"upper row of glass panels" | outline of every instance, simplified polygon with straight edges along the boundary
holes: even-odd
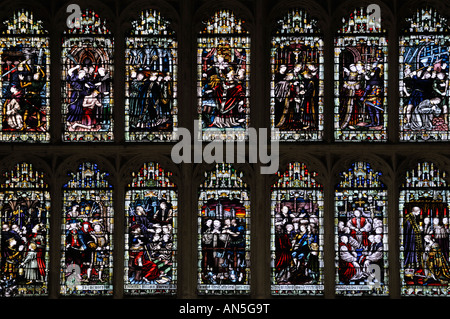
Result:
[[[333,96],[334,136],[335,141],[387,141],[388,105],[387,86],[389,73],[387,32],[383,29],[378,7],[357,7],[343,18],[334,40]],[[323,137],[325,111],[324,102],[324,47],[323,36],[317,20],[302,9],[290,9],[277,23],[271,34],[270,69],[271,73],[269,109],[272,138],[281,141],[321,141]],[[125,96],[125,140],[145,142],[173,141],[178,139],[178,42],[170,22],[152,8],[141,12],[126,37]],[[245,140],[250,123],[250,85],[251,63],[250,34],[244,21],[229,10],[220,10],[207,20],[198,35],[197,52],[197,111],[198,127],[203,140],[224,139]],[[114,141],[114,40],[105,20],[92,10],[86,8],[65,31],[62,38],[61,105],[63,141]],[[401,141],[445,141],[449,139],[448,114],[448,64],[450,47],[447,20],[431,7],[419,8],[406,22],[410,25],[402,33],[399,40],[399,137]],[[42,22],[36,19],[30,11],[20,10],[4,23],[1,40],[1,119],[0,140],[6,142],[49,142],[50,113],[52,109],[50,97],[50,59],[49,38]]]

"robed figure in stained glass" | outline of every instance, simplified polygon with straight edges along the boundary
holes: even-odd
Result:
[[[242,178],[243,172],[238,173],[231,164],[217,163],[215,169],[205,173],[206,178],[199,190],[198,211],[198,272],[197,287],[200,294],[227,295],[231,294],[240,295],[249,293],[250,271],[250,205],[248,191]]]
[[[422,236],[420,227],[416,218],[420,213],[420,208],[416,206],[405,216],[403,225],[404,229],[405,256],[404,262],[406,267],[410,267],[417,268],[423,267],[423,258],[422,253],[424,250]]]
[[[106,26],[106,21],[102,20],[93,10],[85,9],[72,28],[65,29],[62,46],[62,80],[64,84],[62,88],[62,111],[64,123],[63,141],[111,141],[113,137],[113,54],[114,42],[110,32]]]
[[[202,90],[206,95],[205,103],[203,106],[205,124],[210,127],[216,127],[220,128],[240,126],[245,120],[245,101],[246,97],[245,82],[246,62],[245,51],[224,46],[207,51],[204,51],[203,58],[206,62],[203,66],[203,71],[204,85]]]
[[[448,232],[446,217],[437,215],[440,208],[442,213],[447,210],[442,208],[442,203],[434,203],[418,200],[405,205],[413,208],[407,208],[407,212],[403,221],[403,238],[404,256],[403,261],[405,281],[408,285],[439,285],[450,280]]]
[[[384,30],[381,26],[381,20],[375,21],[374,15],[370,14],[371,8],[360,7],[351,11],[347,17],[343,19],[343,25],[338,31],[338,35],[335,39],[335,136],[338,141],[356,141],[360,140],[373,141],[381,141],[386,139],[387,117],[387,105],[386,101],[387,87],[387,43]]]
[[[446,172],[441,171],[434,163],[426,162],[420,162],[412,169],[406,172],[406,178],[401,188],[399,201],[400,213],[400,240],[401,248],[400,253],[402,288],[402,295],[425,295],[448,296],[448,284],[450,280],[450,271],[449,259],[450,251],[448,205],[450,198],[447,187]]]
[[[320,140],[322,136],[323,123],[323,39],[317,20],[311,18],[305,9],[290,9],[278,22],[272,33],[271,64],[272,79],[271,84],[271,127],[277,129],[274,137],[284,141],[307,140]]]
[[[150,64],[143,67],[135,67],[131,70],[130,109],[130,128],[144,128],[148,129],[154,127],[168,125],[167,123],[170,119],[171,106],[169,104],[173,92],[172,85],[172,74],[168,71],[172,71],[172,59],[165,50],[154,47],[147,47],[144,49],[134,49],[132,52],[136,51],[140,55],[143,60]],[[154,62],[161,59],[161,65]]]
[[[101,130],[101,126],[106,123],[107,119],[106,114],[106,106],[103,102],[104,98],[109,95],[109,86],[111,80],[104,67],[96,61],[92,61],[90,57],[93,52],[86,54],[81,53],[80,57],[80,63],[72,67],[68,71],[67,81],[71,90],[69,103],[67,113],[67,119],[70,130]]]
[[[1,225],[0,244],[0,297],[21,297],[26,296],[35,297],[48,295],[47,285],[48,281],[48,235],[50,200],[49,194],[46,190],[47,186],[42,179],[43,174],[33,170],[32,165],[27,163],[20,163],[15,166],[13,170],[6,171],[3,175],[5,179],[0,186],[0,221]]]
[[[406,19],[406,26],[399,40],[400,82],[400,137],[402,141],[429,141],[448,140],[449,122],[448,115],[449,91],[448,87],[449,77],[449,40],[447,19],[440,15],[439,11],[429,6],[425,6]]]
[[[382,102],[384,88],[383,75],[383,64],[378,62],[376,58],[369,61],[364,61],[361,59],[350,59],[347,66],[344,61],[340,102],[340,128],[343,129],[347,128],[354,129],[358,126],[362,126],[374,129],[379,129],[382,124],[383,107]],[[374,54],[378,55],[375,50]]]
[[[275,295],[319,295],[323,293],[323,258],[322,254],[323,246],[323,199],[322,187],[316,180],[317,173],[309,170],[304,162],[292,162],[287,165],[286,170],[278,172],[278,180],[272,186],[271,196],[272,200],[272,235],[271,240],[272,262],[272,278],[271,293]]]
[[[388,273],[386,265],[387,255],[387,215],[386,211],[387,193],[386,188],[380,179],[381,173],[374,171],[369,163],[361,162],[355,162],[348,170],[341,173],[342,180],[335,190],[335,207],[336,211],[335,230],[336,265],[336,293],[343,295],[386,295],[388,291]],[[373,270],[379,269],[379,277],[373,278]],[[372,280],[376,280],[378,284],[372,286]]]
[[[132,27],[126,39],[126,76],[125,133],[126,141],[141,141],[164,142],[175,138],[174,132],[177,125],[177,58],[177,42],[175,33],[170,23],[156,9],[146,9],[141,12],[138,19],[131,21]]]
[[[125,276],[124,287],[126,295],[172,295],[176,293],[177,285],[177,260],[176,256],[177,244],[177,193],[175,184],[170,181],[171,172],[165,171],[158,162],[145,163],[138,171],[132,173],[133,178],[126,193],[126,204],[127,230],[125,236],[126,251],[125,256]]]
[[[247,137],[247,130],[249,123],[249,102],[250,88],[249,84],[250,74],[250,39],[243,20],[237,18],[231,10],[219,10],[211,18],[204,22],[205,27],[200,32],[197,42],[197,92],[198,102],[197,106],[199,127],[202,131],[202,140],[209,140],[218,138],[223,139],[237,139],[242,140]]]
[[[42,36],[48,33],[43,27],[42,21],[34,19],[32,12],[23,9],[15,12],[10,20],[4,21],[5,28],[2,32],[0,55],[1,65],[0,69],[1,109],[1,119],[0,140],[15,141],[22,141],[45,142],[49,140],[48,129],[49,131],[48,120],[50,111],[49,100],[49,50],[48,37]]]

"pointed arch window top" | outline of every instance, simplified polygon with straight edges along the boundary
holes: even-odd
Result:
[[[136,172],[132,172],[132,180],[130,184],[128,184],[128,188],[151,187],[159,187],[164,188],[177,187],[170,179],[173,173],[163,169],[159,163],[150,162],[145,164]]]
[[[385,187],[384,183],[380,179],[383,173],[374,171],[369,163],[360,161],[352,164],[350,168],[346,171],[341,172],[340,176],[342,181],[338,184],[338,188],[383,188]]]
[[[69,28],[64,31],[65,34],[72,34],[81,35],[85,34],[92,35],[110,35],[111,33],[106,24],[106,19],[102,19],[97,13],[90,9],[85,9],[81,14],[80,18],[75,19],[73,28]]]
[[[3,22],[4,26],[1,34],[13,35],[20,34],[37,35],[46,34],[49,32],[43,27],[43,22],[40,20],[36,20],[32,12],[24,9],[14,11],[13,17]]]
[[[403,31],[408,32],[428,33],[433,32],[449,32],[448,19],[440,15],[436,9],[429,6],[418,9],[412,16],[405,19],[409,23],[409,27]]]
[[[109,173],[100,171],[97,164],[89,162],[85,162],[80,164],[76,172],[69,172],[68,175],[72,177],[64,186],[65,189],[70,189],[83,188],[88,189],[109,188],[113,188],[107,180]]]
[[[10,189],[29,188],[39,189],[48,188],[48,184],[44,180],[44,174],[33,169],[33,165],[29,163],[23,163],[15,164],[14,168],[9,171],[5,171],[3,174],[4,182],[0,184],[0,189]]]
[[[273,32],[277,35],[294,34],[317,33],[321,32],[318,24],[317,20],[313,19],[305,10],[299,9],[292,9],[281,19],[277,21],[277,26]]]
[[[142,10],[138,19],[131,22],[132,28],[130,34],[135,36],[140,35],[146,35],[167,36],[174,35],[175,32],[171,29],[169,21],[162,17],[160,13],[156,10],[152,9]]]
[[[305,163],[293,162],[289,163],[287,168],[284,172],[278,171],[278,179],[276,183],[271,187],[276,188],[320,188],[323,186],[316,181],[317,173],[309,170]]]
[[[229,10],[220,10],[215,13],[210,19],[203,22],[205,26],[200,32],[200,34],[218,35],[235,34],[249,34],[245,27],[245,20],[237,18],[233,12]]]
[[[223,163],[217,163],[214,169],[208,172],[205,172],[205,179],[203,184],[203,188],[212,188],[216,189],[227,188],[246,188],[247,184],[243,180],[243,173],[235,169],[231,164]]]
[[[418,163],[415,168],[406,172],[405,180],[402,186],[404,188],[418,188],[441,187],[447,187],[446,175],[446,171],[441,171],[434,163],[430,162],[424,162]]]
[[[376,14],[372,14],[373,10],[370,6],[366,7],[362,7],[356,8],[350,12],[346,19],[344,16],[342,19],[342,25],[338,32],[339,33],[349,34],[368,33],[382,33],[386,32],[384,28],[383,29],[381,23],[382,19],[380,18],[378,19]]]

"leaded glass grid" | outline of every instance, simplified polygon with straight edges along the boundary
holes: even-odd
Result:
[[[112,185],[108,181],[109,173],[101,171],[96,163],[84,162],[78,165],[77,171],[68,173],[69,179],[63,187],[63,210],[61,214],[61,261],[60,290],[62,296],[109,296],[113,294],[113,255],[114,245],[113,240],[114,218]]]
[[[0,185],[0,221],[2,228],[0,245],[1,257],[0,280],[0,297],[42,297],[48,296],[49,250],[49,226],[51,201],[45,174],[36,170],[31,163],[23,162],[16,164],[13,168],[2,173],[2,181]]]
[[[215,169],[205,173],[205,179],[199,189],[198,208],[198,271],[197,290],[200,295],[248,295],[250,291],[250,200],[249,191],[243,177],[243,173],[238,171],[231,164],[217,163]]]
[[[271,129],[278,129],[271,138],[281,141],[322,141],[323,129],[323,97],[324,93],[323,80],[324,75],[323,44],[323,37],[315,19],[311,18],[305,10],[297,9],[292,9],[278,21],[276,26],[272,33],[271,64],[271,82],[270,107]]]
[[[369,7],[359,7],[350,12],[348,16],[342,19],[343,23],[335,38],[334,77],[334,137],[336,141],[355,142],[363,141],[370,142],[387,141],[387,125],[388,121],[387,102],[387,88],[388,72],[387,53],[388,53],[386,32],[381,25],[382,20],[377,20],[370,13]]]
[[[450,292],[449,287],[449,256],[450,252],[448,230],[448,221],[450,194],[448,188],[446,172],[432,162],[418,162],[413,169],[406,171],[401,187],[399,200],[400,238],[400,260],[401,296],[430,296],[439,297],[448,296]]]
[[[2,45],[0,49],[1,74],[0,79],[0,99],[2,107],[0,113],[0,141],[10,142],[48,143],[50,139],[49,129],[50,121],[50,83],[49,79],[50,71],[50,57],[48,32],[44,27],[42,21],[37,19],[30,10],[22,9],[14,12],[11,18],[3,22],[4,26],[1,32],[0,39]]]
[[[176,186],[171,180],[172,173],[163,169],[159,163],[153,162],[147,162],[138,171],[132,173],[132,180],[127,189],[125,199],[126,232],[125,237],[125,262],[124,285],[125,295],[174,295],[177,291],[177,258],[176,254],[178,239],[177,233],[178,225],[177,221],[178,199]]]
[[[113,129],[113,114],[114,94],[113,90],[114,40],[105,20],[92,10],[85,8],[80,19],[75,22],[73,28],[68,28],[64,33],[62,40],[62,69],[61,74],[62,88],[62,110],[63,130],[62,139],[66,142],[110,142],[114,140]]]
[[[125,133],[127,141],[143,142],[147,141],[156,142],[166,142],[176,139],[176,130],[178,123],[177,82],[178,46],[175,34],[171,27],[171,23],[161,16],[159,12],[153,9],[142,10],[140,17],[132,22],[132,29],[126,40],[126,76]]]
[[[368,162],[355,162],[345,171],[341,172],[340,181],[335,190],[335,234],[336,294],[346,296],[384,296],[389,294],[388,232],[387,189],[382,180],[382,173],[374,170]]]
[[[323,295],[323,266],[323,249],[324,237],[323,216],[324,202],[322,185],[317,182],[317,173],[309,171],[305,163],[297,162],[288,163],[286,170],[278,172],[278,181],[272,186],[271,195],[271,294],[280,296],[291,295],[300,295],[318,296]]]
[[[197,104],[199,136],[195,136],[196,139],[205,140],[237,140],[244,141],[247,137],[247,132],[250,122],[250,108],[249,104],[250,88],[250,38],[246,26],[245,20],[238,18],[231,10],[222,10],[216,12],[212,17],[204,22],[204,27],[199,33],[197,43]]]
[[[417,10],[410,18],[406,19],[408,25],[403,31],[399,41],[399,86],[400,98],[399,119],[400,141],[432,142],[449,140],[448,103],[449,92],[448,87],[449,75],[448,71],[449,65],[450,35],[446,18],[440,15],[439,11],[429,6]]]

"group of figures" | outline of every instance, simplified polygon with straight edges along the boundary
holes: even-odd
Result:
[[[1,223],[2,227],[1,234],[0,296],[12,296],[17,294],[20,288],[25,286],[29,289],[34,286],[37,289],[43,289],[47,279],[47,211],[40,200],[23,197],[17,200],[4,201],[1,213]]]
[[[146,45],[144,48],[134,48],[130,50],[128,58],[129,72],[130,81],[129,86],[129,120],[130,130],[135,131],[166,131],[171,129],[173,125],[172,115],[176,93],[174,92],[173,65],[174,58],[172,54],[172,49]]]
[[[274,126],[280,130],[286,131],[312,130],[317,129],[319,116],[318,112],[319,82],[318,65],[315,63],[305,63],[299,62],[292,64],[282,64],[278,67],[278,71],[274,76],[274,95],[275,99],[274,104]]]
[[[128,248],[128,283],[133,284],[167,284],[173,282],[174,248],[173,223],[173,211],[172,204],[163,198],[153,197],[147,197],[145,201],[137,203],[129,208],[128,223],[129,231]]]
[[[67,104],[66,119],[67,131],[109,131],[111,124],[111,92],[112,78],[109,70],[110,66],[104,60],[108,58],[103,56],[107,54],[100,49],[88,48],[81,49],[75,46],[71,51],[66,53],[66,59],[67,85],[65,94],[67,99]]]
[[[222,47],[216,47],[209,50],[203,50],[201,57],[202,61],[201,92],[201,106],[202,122],[203,128],[246,128],[247,101],[247,83],[248,79],[247,68],[247,58],[245,49],[232,48],[227,45]]]
[[[358,207],[352,211],[347,212],[345,211],[339,213],[337,229],[338,242],[338,271],[339,283],[345,285],[352,284],[367,285],[372,275],[374,265],[378,266],[380,270],[383,269],[384,262],[383,225],[383,220],[381,211],[370,212],[362,207]],[[378,283],[384,283],[383,272],[380,273],[381,278],[377,278]]]
[[[418,69],[409,64],[404,64],[403,83],[403,89],[402,91],[405,116],[403,126],[403,131],[448,131],[448,73],[448,53],[432,63],[424,65],[420,62]]]
[[[25,47],[22,45],[17,45],[2,49],[1,58],[1,72],[3,120],[3,130],[16,132],[23,131],[31,132],[42,131],[46,131],[47,103],[47,72],[45,47]]]
[[[404,257],[403,262],[404,274],[403,281],[408,285],[447,286],[450,279],[449,256],[449,238],[450,234],[448,217],[442,214],[444,210],[439,204],[426,210],[425,206],[431,205],[428,202],[423,205],[416,203],[405,213],[403,224],[403,235]],[[439,207],[441,214],[439,217]]]
[[[384,65],[381,56],[376,57],[379,53],[374,51],[375,56],[367,61],[360,59],[356,60],[352,57],[349,63],[344,62],[342,66],[342,71],[340,76],[339,113],[339,126],[341,130],[347,129],[354,130],[358,129],[381,130],[385,126],[384,119]],[[346,55],[348,55],[347,51],[344,51],[344,61]]]
[[[297,285],[318,284],[321,280],[320,275],[319,248],[321,244],[319,241],[319,227],[318,208],[317,204],[300,198],[294,201],[286,201],[281,203],[275,214],[275,262],[274,267],[276,284]]]
[[[232,206],[228,206],[227,201],[212,201],[207,204],[206,214],[201,219],[201,257],[200,262],[202,283],[212,285],[243,284],[247,283],[247,267],[249,266],[246,253],[246,219],[239,216],[238,210],[245,209],[238,204]]]
[[[65,254],[64,263],[65,267],[64,274],[66,287],[76,289],[76,285],[87,284],[96,284],[110,281],[111,238],[111,223],[108,219],[105,205],[102,201],[87,200],[72,201],[66,209],[65,233]]]

